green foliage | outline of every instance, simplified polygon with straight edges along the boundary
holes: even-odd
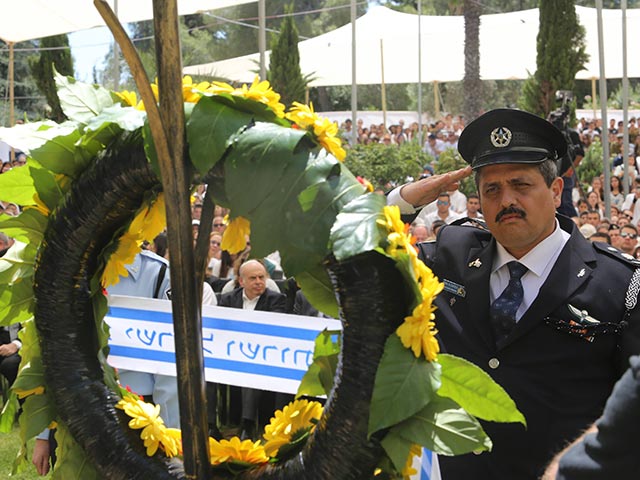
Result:
[[[584,157],[577,169],[577,173],[579,180],[584,187],[585,192],[594,177],[603,174],[603,149],[600,140],[596,138],[592,142],[591,146],[587,149]]]
[[[416,142],[405,142],[399,146],[393,145],[388,146],[381,144],[357,145],[348,150],[345,164],[353,174],[368,179],[376,187],[383,187],[389,183],[404,183],[408,177],[418,178],[422,170],[422,166],[428,163],[431,157],[424,153]]]
[[[304,95],[306,86],[306,82],[302,75],[300,67],[300,59],[298,47],[298,32],[292,17],[287,15],[283,20],[279,36],[274,41],[272,45],[269,68],[267,73],[267,77],[274,90],[280,93],[281,97],[281,102],[286,105],[290,105],[295,101],[300,102],[304,102]],[[293,13],[293,5],[290,8],[286,9],[286,13]]]
[[[537,40],[537,68],[535,74],[526,81],[520,103],[520,108],[545,117],[555,108],[555,91],[560,90],[573,90],[575,86],[575,76],[589,59],[586,51],[584,27],[580,25],[575,11],[575,6],[573,0],[545,0],[540,2],[540,27]]]
[[[48,104],[51,109],[50,118],[58,122],[66,120],[60,104],[54,79],[54,72],[59,72],[63,75],[73,75],[74,71],[73,66],[73,59],[70,52],[68,36],[64,34],[54,36],[46,37],[41,40],[40,45],[43,49],[38,57],[34,57],[29,60],[29,64],[32,75],[36,82],[41,92],[45,95]],[[45,50],[48,48],[55,48],[58,47],[64,47],[63,48],[52,50]]]
[[[333,382],[337,367],[339,354],[341,346],[341,332],[324,330],[318,336],[315,341],[315,345],[312,363],[302,379],[297,392],[296,396],[308,395],[313,396],[329,395],[333,386]]]
[[[441,367],[438,362],[428,362],[423,358],[416,358],[412,351],[404,347],[397,335],[393,334],[387,340],[384,353],[377,371],[374,392],[371,403],[371,408],[369,420],[369,436],[380,430],[397,424],[412,416],[424,408],[434,397],[440,387]]]
[[[446,149],[439,157],[434,169],[436,174],[444,173],[465,167],[468,165],[456,150],[452,149]],[[472,193],[477,193],[474,177],[472,176],[464,179],[460,182],[459,190],[467,196]]]
[[[37,41],[27,41],[14,44],[14,91],[15,101],[14,120],[23,120],[36,121],[46,117],[47,104],[46,99],[41,93],[29,68],[29,59],[33,52],[29,50],[37,48]],[[8,74],[9,56],[7,44],[3,43],[2,47],[3,51],[0,55],[0,98],[9,99],[9,78]],[[9,126],[9,106],[8,101],[4,101],[0,113],[0,125]]]

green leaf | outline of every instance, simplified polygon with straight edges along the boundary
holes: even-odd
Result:
[[[386,453],[392,462],[397,472],[402,472],[410,452],[411,447],[414,443],[403,438],[391,430],[383,439],[381,443]]]
[[[98,115],[104,108],[112,106],[115,103],[110,92],[104,88],[97,85],[93,85],[76,81],[73,77],[64,76],[55,71],[55,81],[58,91],[58,95],[62,109],[66,116],[71,120],[81,123],[86,123],[92,118]]]
[[[56,136],[39,147],[31,151],[31,157],[33,158],[44,167],[54,173],[61,173],[66,175],[73,176],[77,174],[78,168],[75,161],[75,145],[83,134],[77,129],[64,135]]]
[[[386,230],[377,224],[378,219],[385,219],[382,211],[387,199],[381,195],[371,193],[356,198],[347,204],[338,215],[331,231],[331,239],[336,260],[340,261],[363,252],[372,250],[379,246],[386,237]]]
[[[205,174],[221,159],[234,135],[240,130],[245,128],[253,122],[255,115],[237,110],[219,101],[218,97],[203,97],[194,107],[191,117],[187,123],[187,137],[189,145],[189,151],[192,163],[201,174]]]
[[[25,363],[24,358],[21,365],[21,369],[17,378],[12,387],[14,391],[26,391],[34,389],[38,387],[45,386],[44,369],[42,364],[42,360],[40,356],[32,356]]]
[[[442,366],[442,384],[438,392],[440,396],[447,397],[453,400],[472,415],[485,420],[497,422],[518,422],[526,426],[526,421],[523,415],[517,408],[515,403],[502,387],[495,382],[485,371],[467,360],[448,354],[439,354],[438,361]]]
[[[392,334],[387,340],[382,358],[377,370],[370,412],[368,432],[369,436],[382,429],[395,425],[417,413],[435,397],[440,384],[440,365],[435,362],[428,362],[422,357],[416,358],[410,350],[405,348],[396,334]]]
[[[295,276],[297,282],[303,291],[306,297],[313,307],[327,315],[335,318],[339,318],[339,310],[334,290],[327,272],[321,266],[315,265],[306,271],[299,273]]]
[[[48,219],[36,209],[24,209],[18,217],[6,215],[0,216],[0,230],[11,237],[18,241],[35,245],[39,245],[42,240],[47,224]]]
[[[0,128],[0,140],[15,148],[30,153],[55,137],[68,135],[79,128],[74,122],[67,122],[59,124],[47,119],[47,121],[21,124],[10,128]]]
[[[24,321],[32,316],[33,300],[33,290],[31,281],[22,280],[16,282],[12,285],[0,285],[0,325],[7,325]]]
[[[73,438],[69,431],[62,422],[58,422],[58,425],[55,436],[58,446],[56,451],[57,457],[57,462],[52,476],[52,480],[66,480],[70,479],[97,480],[101,478],[98,474],[84,451]]]
[[[312,363],[302,379],[298,390],[296,396],[307,395],[313,396],[328,395],[333,387],[333,382],[338,362],[338,357],[340,350],[340,341],[334,342],[332,337],[341,335],[339,331],[331,331],[325,330],[317,336],[315,342],[314,355]]]
[[[491,450],[492,442],[482,428],[478,420],[471,416],[453,401],[447,398],[436,396],[428,403],[426,407],[409,419],[392,428],[392,432],[405,439],[423,446],[438,454],[450,456],[466,454],[475,451]]]
[[[36,190],[40,199],[48,208],[51,212],[55,209],[64,195],[53,174],[49,171],[43,168],[29,167]],[[35,203],[32,200],[30,204]]]
[[[0,418],[0,433],[10,433],[13,429],[17,413],[20,407],[17,396],[13,391],[7,392],[3,392],[3,394],[5,401]]]
[[[11,285],[20,279],[25,279],[33,275],[36,249],[32,244],[27,244],[16,240],[3,257],[0,257],[0,284]]]
[[[18,205],[28,205],[33,204],[33,196],[36,192],[33,179],[31,176],[29,164],[21,168],[14,168],[0,175],[0,199],[1,201],[14,203]]]
[[[22,437],[28,439],[33,438],[39,434],[51,424],[55,417],[55,411],[52,402],[46,392],[44,394],[38,395],[31,395],[26,398],[22,406],[23,413],[21,415],[19,420]]]
[[[117,135],[123,131],[134,131],[143,126],[146,118],[146,112],[130,107],[122,107],[119,103],[102,110],[100,114],[90,119],[87,123],[85,131],[88,137],[98,139],[102,144],[106,145]]]

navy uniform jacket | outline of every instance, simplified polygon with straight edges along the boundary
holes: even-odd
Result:
[[[286,295],[266,289],[264,293],[260,297],[255,307],[255,310],[286,313]],[[220,299],[218,306],[243,309],[243,288],[239,287],[230,292],[223,294]]]
[[[616,385],[612,394],[608,401],[603,415],[597,422],[598,432],[586,435],[583,441],[573,446],[560,460],[558,480],[598,480],[603,479],[634,480],[639,477],[640,460],[638,456],[638,425],[640,425],[640,355],[630,358],[631,366]]]
[[[561,227],[571,235],[534,302],[519,321],[510,336],[498,348],[489,320],[490,292],[490,276],[495,250],[495,240],[489,232],[474,227],[446,226],[440,230],[436,244],[420,244],[420,255],[442,281],[449,284],[436,300],[436,325],[443,350],[469,360],[482,368],[509,393],[527,420],[527,425],[484,422],[483,426],[493,441],[493,452],[451,458],[439,457],[444,480],[533,480],[538,478],[551,458],[599,417],[615,383],[626,369],[629,355],[640,352],[640,308],[625,310],[625,297],[637,263],[626,259],[617,251],[609,251],[606,244],[595,245],[584,239],[571,220],[558,215]],[[577,331],[569,332],[570,321],[581,321],[569,305],[601,322],[597,327],[588,327],[590,342]]]

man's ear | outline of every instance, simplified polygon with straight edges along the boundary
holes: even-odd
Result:
[[[241,287],[244,287],[243,277],[241,276],[238,277],[238,282]]]
[[[552,183],[550,187],[551,191],[552,191],[554,203],[556,208],[560,207],[561,202],[561,198],[564,184],[564,182],[561,177],[556,177]]]

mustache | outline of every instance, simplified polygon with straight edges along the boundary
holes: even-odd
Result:
[[[497,223],[498,222],[506,215],[516,214],[520,216],[523,220],[526,216],[526,212],[525,211],[514,206],[510,206],[500,211],[496,216],[495,222]]]

